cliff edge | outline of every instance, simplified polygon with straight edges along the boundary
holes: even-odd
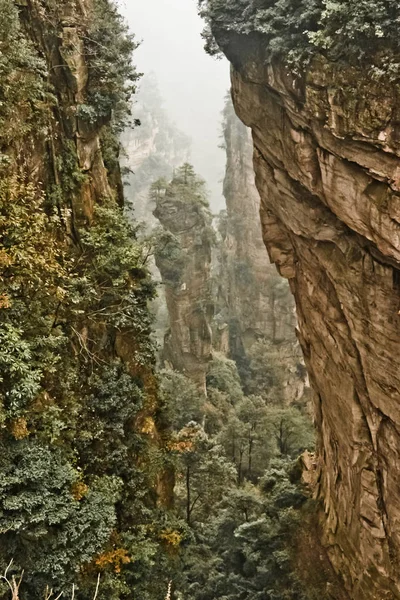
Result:
[[[397,569],[400,541],[398,497],[400,484],[397,475],[400,459],[400,376],[399,367],[400,343],[400,174],[399,99],[396,85],[373,81],[354,67],[342,68],[322,59],[315,59],[305,78],[294,78],[280,60],[267,59],[260,36],[232,34],[224,40],[223,50],[232,63],[232,83],[235,108],[240,118],[253,131],[256,183],[262,199],[261,217],[264,238],[270,257],[284,277],[288,278],[296,301],[300,340],[315,394],[315,409],[319,443],[319,474],[317,494],[323,504],[324,539],[332,562],[354,599],[400,598],[400,579]]]

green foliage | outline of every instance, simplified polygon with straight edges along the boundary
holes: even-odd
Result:
[[[2,475],[0,489],[0,518],[1,526],[0,553],[2,557],[15,558],[20,565],[24,565],[27,575],[26,584],[37,586],[44,590],[47,584],[62,586],[70,582],[77,568],[97,554],[108,540],[116,522],[115,505],[119,497],[121,483],[115,478],[94,478],[89,487],[85,487],[85,497],[79,498],[73,493],[80,479],[80,474],[66,458],[61,449],[52,449],[43,445],[38,440],[27,440],[1,443],[0,464]]]
[[[192,165],[186,163],[177,169],[171,182],[171,188],[170,190],[171,194],[179,195],[180,198],[184,201],[194,203],[198,203],[208,208],[209,204],[207,198],[205,188],[205,182],[197,176]]]
[[[173,177],[163,192],[159,186],[158,200],[167,199],[174,199],[179,202],[191,206],[196,206],[203,212],[205,216],[209,213],[209,204],[204,180],[199,177],[195,172],[193,166],[185,162],[182,166],[175,170]]]
[[[184,426],[193,421],[198,423],[202,423],[204,412],[204,397],[193,382],[183,375],[175,371],[167,370],[162,370],[158,375],[160,382],[160,386],[159,391],[161,404],[164,408],[163,414],[169,426],[175,431],[181,430]]]
[[[45,101],[47,94],[45,82],[46,74],[46,65],[28,39],[23,35],[18,16],[18,10],[13,0],[0,0],[0,127],[2,143],[8,144],[12,141],[20,140],[34,129],[44,125]]]
[[[187,262],[187,258],[186,254],[182,248],[178,238],[170,232],[160,227],[154,232],[155,246],[154,250],[157,263],[163,265],[162,269],[164,282],[171,285],[177,285],[181,281]]]
[[[239,598],[246,600],[311,600],[314,596],[306,590],[295,573],[292,555],[292,545],[301,521],[301,509],[307,499],[299,483],[291,482],[291,463],[279,462],[265,474],[270,486],[266,492],[249,485],[229,491],[211,513],[206,528],[196,530],[196,544],[189,547],[184,560],[184,578],[182,584],[182,598],[194,600],[207,600],[211,599],[235,600]]]
[[[244,387],[248,394],[260,394],[267,400],[276,404],[283,403],[283,378],[284,374],[282,368],[279,363],[279,347],[262,338],[253,344],[248,353],[246,364],[242,364],[241,375]]]
[[[207,518],[215,503],[219,501],[223,496],[227,487],[234,481],[236,473],[232,465],[225,456],[222,447],[206,434],[202,427],[195,423],[190,423],[180,431],[179,431],[171,444],[171,450],[176,454],[176,475],[177,479],[176,494],[178,502],[182,504],[182,512],[185,516],[188,525],[192,525],[194,521],[204,522]]]
[[[135,83],[139,77],[132,63],[132,54],[137,46],[115,4],[110,0],[96,0],[93,4],[91,13],[89,17],[89,27],[85,42],[85,52],[90,65],[87,104],[80,107],[80,116],[90,123],[100,119],[108,120],[112,117],[114,129],[119,132],[124,128],[126,118],[130,113],[130,99],[136,88]]]
[[[34,349],[36,344],[30,344],[28,340],[24,339],[23,330],[14,326],[12,323],[4,323],[0,325],[0,344],[2,349],[0,359],[0,381],[3,391],[3,412],[6,408],[8,415],[17,416],[21,407],[38,395],[42,376],[42,371],[38,362],[33,360]]]
[[[126,220],[121,209],[110,201],[96,208],[91,229],[80,231],[80,249],[65,245],[63,223],[54,215],[47,215],[45,198],[34,186],[25,184],[14,178],[3,178],[0,187],[0,310],[1,314],[0,339],[1,460],[2,484],[0,492],[0,561],[6,565],[13,557],[15,572],[26,571],[23,586],[31,598],[40,598],[47,584],[59,590],[75,581],[92,597],[90,582],[97,574],[78,577],[77,573],[105,549],[116,526],[120,536],[131,535],[131,543],[121,542],[128,554],[139,538],[138,531],[152,520],[151,501],[154,470],[138,468],[139,455],[143,465],[150,460],[151,451],[146,437],[134,424],[145,404],[152,384],[153,350],[149,338],[151,324],[146,302],[153,297],[153,287],[147,276],[141,247],[135,239],[135,230]],[[118,330],[131,340],[130,369],[115,357],[114,340]],[[160,545],[154,532],[148,531],[142,541],[143,555],[153,547],[158,551]],[[124,568],[132,589],[143,584],[137,570],[129,576],[128,562]],[[112,566],[103,577],[104,589],[108,589],[108,578],[116,579]],[[116,590],[125,585],[121,574]]]
[[[269,407],[266,412],[266,418],[269,424],[272,439],[274,439],[278,453],[283,456],[294,458],[300,454],[305,450],[312,450],[314,447],[314,442],[315,434],[309,417],[302,414],[298,408],[293,406],[284,408],[276,407]]]
[[[57,224],[45,214],[43,207],[43,196],[31,185],[25,185],[15,178],[4,177],[0,184],[0,310],[3,314],[0,327],[1,348],[0,359],[1,373],[0,380],[1,389],[0,398],[7,416],[19,417],[39,392],[41,380],[45,371],[52,372],[58,367],[57,349],[63,343],[57,332],[52,335],[53,315],[56,310],[61,283],[66,273],[62,265],[63,251],[57,239]]]
[[[141,341],[147,339],[151,329],[151,323],[146,301],[154,295],[154,287],[147,275],[142,245],[135,240],[135,230],[125,217],[122,210],[112,202],[106,203],[102,206],[96,207],[92,227],[80,232],[81,257],[76,261],[75,277],[69,279],[67,291],[70,299],[69,310],[77,316],[85,314],[91,321],[101,323],[106,322],[109,327],[126,328],[135,333]],[[150,345],[147,352],[147,360],[152,350]]]
[[[240,380],[235,363],[228,359],[214,355],[212,362],[210,364],[207,374],[207,387],[211,393],[216,390],[225,394],[229,398],[229,402],[234,404],[243,398],[243,393]]]
[[[245,397],[235,363],[222,357],[213,357],[207,377],[207,398],[199,403],[199,394],[184,376],[169,372],[164,375],[167,379],[162,385],[167,391],[163,395],[170,424],[174,426],[169,447],[176,474],[175,496],[178,516],[190,525],[191,535],[186,534],[180,554],[180,563],[173,578],[178,598],[185,600],[238,600],[265,600],[313,600],[317,598],[298,575],[296,536],[308,535],[302,524],[303,507],[307,501],[307,493],[299,481],[299,468],[293,460],[306,448],[312,448],[314,442],[311,422],[296,408],[270,405],[260,396]],[[323,587],[318,587],[318,597],[324,598]],[[179,430],[191,418],[197,419]]]
[[[219,436],[227,453],[231,458],[237,468],[239,484],[245,479],[256,481],[266,468],[270,459],[276,452],[274,444],[270,436],[270,424],[268,420],[268,410],[263,400],[258,397],[249,397],[241,400],[228,415],[226,423]]]
[[[301,490],[286,477],[286,471],[279,466],[262,475],[277,454],[293,456],[308,442],[300,416],[271,410],[260,396],[245,397],[233,362],[214,360],[208,376],[209,399],[205,399],[183,376],[168,372],[160,375],[163,414],[159,414],[148,304],[155,292],[146,269],[146,251],[114,198],[103,198],[93,209],[85,204],[84,185],[91,182],[79,163],[74,139],[68,139],[68,118],[49,140],[53,172],[46,180],[46,198],[30,173],[10,177],[12,157],[1,157],[0,208],[0,545],[0,570],[13,558],[13,575],[25,571],[20,598],[41,599],[47,585],[58,595],[76,583],[81,600],[92,598],[99,572],[102,580],[98,600],[140,599],[153,600],[164,597],[171,578],[195,600],[206,590],[199,568],[205,555],[210,565],[210,583],[217,599],[222,584],[228,595],[246,586],[259,591],[264,560],[261,549],[266,541],[274,551],[268,567],[270,576],[285,568],[283,579],[291,577],[282,527],[291,524],[292,511],[304,501]],[[111,180],[118,166],[119,145],[115,136],[126,118],[137,75],[130,62],[135,45],[111,0],[95,0],[80,29],[89,76],[88,90],[76,112],[80,129],[91,135],[102,127],[102,149]],[[57,109],[51,112],[55,98],[48,95],[46,67],[22,28],[13,2],[0,0],[0,63],[2,144],[6,146],[13,140],[17,151],[20,138],[40,134],[34,148],[40,148],[48,125],[63,114],[65,100],[60,92]],[[205,225],[196,242],[208,253],[214,236],[204,183],[189,164],[182,165],[169,182],[161,181],[151,190],[155,200],[189,208],[187,226]],[[35,3],[35,17],[45,40],[58,39],[63,4],[48,0]],[[176,466],[176,512],[167,513],[156,506],[157,491],[163,490],[163,476],[170,476],[171,464]],[[176,237],[166,234],[159,250],[173,265],[175,279],[187,263]],[[157,430],[157,421],[171,425],[170,437]],[[231,453],[232,441],[244,448],[240,462],[236,451]],[[179,559],[183,566],[181,578],[177,575]],[[14,109],[18,117],[14,122],[10,117]]]
[[[341,61],[347,64],[376,67],[375,72],[396,77],[399,73],[399,65],[400,45],[397,30],[400,13],[398,2],[394,0],[349,0],[237,0],[228,4],[222,0],[199,0],[199,12],[206,20],[207,26],[205,34],[207,49],[212,53],[218,51],[213,35],[217,36],[218,44],[224,46],[231,31],[245,35],[254,34],[261,35],[269,57],[283,56],[291,66],[305,68],[314,55],[320,53],[335,61]]]

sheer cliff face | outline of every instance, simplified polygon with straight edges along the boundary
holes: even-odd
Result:
[[[72,221],[76,220],[79,225],[91,220],[94,205],[99,199],[111,195],[111,189],[104,163],[100,143],[100,129],[109,119],[88,122],[85,118],[79,117],[78,106],[85,104],[88,91],[89,70],[85,55],[83,32],[90,26],[89,14],[92,7],[89,0],[74,1],[70,0],[55,10],[52,9],[46,19],[44,11],[49,10],[36,3],[21,2],[21,21],[28,31],[33,43],[44,56],[49,75],[49,87],[55,95],[52,111],[49,108],[46,115],[40,115],[36,103],[37,121],[45,120],[45,124],[40,131],[34,128],[35,133],[32,139],[13,140],[16,158],[22,169],[29,170],[31,181],[60,184],[61,176],[57,171],[56,163],[63,151],[66,140],[72,143],[78,159],[80,169],[87,177],[71,203]]]
[[[271,259],[288,279],[296,301],[301,343],[315,393],[316,420],[319,436],[320,470],[317,493],[323,502],[325,539],[331,559],[354,599],[400,598],[400,578],[397,567],[400,551],[399,467],[400,461],[400,365],[400,171],[399,102],[397,90],[367,80],[358,72],[338,70],[322,62],[315,65],[305,81],[293,80],[282,65],[267,63],[257,42],[250,47],[250,38],[232,40],[224,49],[234,66],[232,73],[233,95],[237,114],[253,131],[256,181],[262,200],[261,216],[264,239]]]
[[[295,343],[295,322],[294,303],[289,293],[286,294],[287,302],[276,302],[273,291],[274,284],[278,280],[275,267],[269,263],[263,243],[259,216],[260,204],[260,197],[254,181],[254,172],[252,162],[252,145],[250,132],[237,118],[230,104],[225,109],[224,135],[227,155],[226,175],[224,182],[224,193],[227,209],[227,219],[224,243],[227,255],[227,267],[229,271],[228,302],[233,315],[237,315],[241,327],[240,336],[245,347],[249,347],[259,335],[266,335],[273,343],[288,339]]]
[[[170,328],[165,338],[164,351],[164,360],[176,369],[191,378],[206,395],[206,373],[212,350],[212,338],[210,325],[213,313],[213,306],[211,302],[211,217],[208,210],[199,203],[189,201],[177,192],[167,192],[164,196],[159,197],[154,214],[163,226],[165,231],[172,235],[156,255],[156,264],[160,271],[165,290],[165,294],[170,323]]]
[[[232,103],[228,102],[225,107],[223,129],[227,159],[224,189],[227,210],[221,219],[219,227],[222,239],[219,251],[216,279],[218,284],[219,308],[220,312],[215,319],[217,324],[214,342],[217,346],[219,337],[221,349],[239,361],[245,359],[256,340],[265,339],[274,346],[282,375],[283,397],[289,403],[303,395],[305,384],[304,378],[299,375],[299,368],[302,362],[301,352],[295,334],[296,321],[294,301],[287,282],[278,276],[275,266],[271,264],[265,251],[260,222],[260,196],[255,184],[252,159],[253,153],[251,133],[235,115]]]

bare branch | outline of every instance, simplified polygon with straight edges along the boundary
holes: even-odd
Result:
[[[165,600],[171,600],[172,583],[172,581],[170,581],[168,587],[167,595],[166,596]]]
[[[97,584],[94,597],[93,600],[96,600],[97,598],[98,593],[99,589],[100,581],[100,572],[98,575]]]

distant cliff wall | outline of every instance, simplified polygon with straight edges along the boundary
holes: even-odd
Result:
[[[268,259],[263,241],[260,220],[260,196],[255,184],[253,164],[253,147],[250,131],[236,116],[232,103],[228,99],[224,111],[223,129],[227,159],[224,189],[226,212],[221,213],[218,226],[221,242],[216,249],[214,275],[218,301],[217,312],[214,322],[214,345],[235,359],[242,367],[252,354],[251,350],[255,343],[264,341],[270,346],[269,359],[275,363],[274,367],[279,373],[279,392],[283,401],[292,402],[301,398],[304,394],[307,384],[302,354],[295,332],[296,325],[295,304],[287,282],[278,275],[276,268]]]

